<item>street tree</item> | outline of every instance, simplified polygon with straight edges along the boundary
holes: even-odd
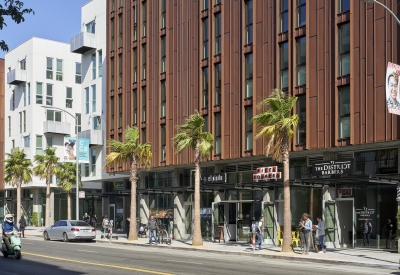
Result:
[[[30,8],[24,8],[24,4],[22,1],[16,0],[4,0],[4,4],[0,4],[0,30],[1,30],[8,25],[4,22],[6,17],[10,17],[12,21],[13,21],[18,24],[25,21],[25,20],[24,16],[27,14],[31,14],[29,13],[35,14],[33,10]],[[0,47],[2,51],[9,51],[9,50],[8,46],[4,40],[0,40]]]
[[[293,97],[285,94],[282,90],[276,89],[269,96],[261,101],[258,106],[261,112],[250,121],[256,123],[258,131],[256,137],[257,138],[265,138],[267,145],[265,149],[266,156],[271,156],[275,161],[284,163],[283,164],[284,210],[284,220],[282,252],[288,252],[292,251],[291,244],[292,244],[291,225],[290,194],[289,161],[289,142],[294,138],[294,130],[297,126],[298,122],[298,114],[292,114],[292,110],[297,101],[297,97]]]
[[[37,164],[33,169],[33,174],[41,179],[46,179],[46,203],[45,222],[45,226],[48,227],[52,224],[50,213],[51,208],[50,203],[50,189],[51,179],[52,175],[55,175],[56,171],[56,166],[59,159],[55,154],[56,148],[52,147],[48,147],[43,151],[43,155],[35,155],[34,160]]]
[[[147,143],[139,143],[139,127],[134,127],[132,128],[128,127],[124,132],[124,143],[113,139],[108,140],[108,147],[111,152],[105,157],[105,168],[109,168],[129,162],[130,164],[131,199],[130,212],[130,217],[132,225],[130,227],[128,240],[131,241],[138,240],[138,237],[136,225],[136,210],[137,200],[136,196],[137,192],[137,173],[139,168],[149,168],[151,164],[152,153],[151,150],[151,144]]]
[[[5,164],[4,169],[4,181],[12,185],[13,187],[16,186],[17,190],[17,212],[16,221],[19,221],[21,214],[21,187],[23,183],[27,183],[32,181],[32,164],[31,160],[27,159],[27,155],[25,153],[23,149],[16,148],[11,151],[11,153],[4,154],[8,157],[4,160]]]
[[[75,163],[67,162],[61,162],[56,165],[55,174],[59,181],[57,182],[57,186],[59,187],[66,192],[67,192],[67,219],[70,220],[71,218],[71,192],[74,187],[75,189],[76,181],[76,167]],[[80,169],[78,169],[78,185],[81,189],[82,186]]]
[[[179,125],[177,127],[177,133],[173,138],[173,145],[177,150],[178,155],[186,148],[191,148],[194,152],[195,176],[194,210],[194,226],[192,244],[194,246],[202,246],[203,244],[201,232],[200,215],[200,163],[202,158],[207,158],[210,154],[213,148],[214,137],[211,133],[203,131],[205,120],[197,111],[187,119],[185,124]]]

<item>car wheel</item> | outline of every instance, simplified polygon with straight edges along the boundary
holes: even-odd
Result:
[[[64,232],[63,235],[63,241],[65,242],[69,242],[70,241],[68,237],[67,233]]]
[[[20,258],[21,260],[21,251],[20,250],[16,250],[15,253],[15,258],[19,260]]]
[[[44,240],[48,241],[49,240],[51,239],[48,237],[48,232],[45,231],[43,237],[44,235]]]

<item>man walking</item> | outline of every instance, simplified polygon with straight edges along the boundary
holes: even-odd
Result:
[[[260,250],[262,249],[263,235],[263,223],[264,219],[263,216],[261,216],[258,223],[257,222],[256,230],[255,230],[257,235],[257,239],[256,246],[258,245],[258,249]]]
[[[150,219],[147,224],[147,227],[149,231],[149,244],[152,244],[152,236],[154,236],[156,246],[158,244],[157,235],[157,225],[156,221],[155,221],[153,216],[151,216]]]
[[[369,219],[365,219],[363,234],[363,245],[366,246],[370,246],[370,235],[372,232],[372,224],[367,220]]]
[[[84,221],[89,224],[90,224],[90,217],[86,212],[83,217],[83,221]]]

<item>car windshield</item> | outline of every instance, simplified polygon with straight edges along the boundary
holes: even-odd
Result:
[[[71,226],[90,226],[89,224],[83,221],[70,221]]]

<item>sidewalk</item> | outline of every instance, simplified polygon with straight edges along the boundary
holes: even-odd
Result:
[[[400,256],[396,250],[361,249],[328,249],[326,253],[316,253],[312,249],[309,255],[301,255],[299,249],[295,247],[295,253],[284,253],[280,252],[280,247],[275,247],[271,245],[264,245],[262,250],[253,252],[252,246],[248,244],[232,242],[224,243],[214,243],[210,241],[204,241],[202,247],[191,247],[191,240],[173,240],[172,245],[160,244],[157,247],[161,249],[175,249],[197,251],[253,256],[267,258],[301,261],[317,262],[321,263],[332,264],[350,265],[370,267],[383,267],[393,269],[398,269]],[[119,236],[117,241],[114,237],[111,242],[112,244],[142,246],[149,246],[148,242],[148,238],[139,238],[138,241],[128,241],[125,234],[116,233],[112,236]],[[39,227],[27,227],[25,231],[25,236],[31,236],[42,237],[42,229]],[[99,243],[110,243],[109,239],[101,239],[102,231],[98,230],[96,240]]]

